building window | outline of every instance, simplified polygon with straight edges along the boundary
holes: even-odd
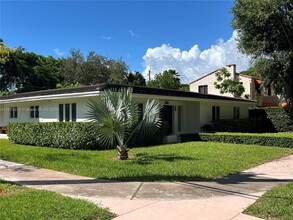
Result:
[[[59,122],[63,122],[63,121],[67,122],[72,121],[76,121],[77,116],[76,118],[77,113],[76,108],[76,103],[70,103],[72,104],[67,103],[65,104],[59,104]]]
[[[208,94],[208,86],[206,85],[200,85],[202,86],[198,86],[198,89],[199,93],[204,94]]]
[[[59,122],[63,122],[64,119],[63,118],[64,113],[63,110],[63,104],[59,104]]]
[[[240,107],[233,107],[233,118],[235,119],[239,119],[240,117]]]
[[[221,119],[220,118],[220,106],[212,106],[212,119],[213,121]]]
[[[30,106],[30,117],[33,118],[39,118],[39,106]]]
[[[75,122],[76,120],[76,103],[72,103],[71,106],[72,117],[72,121]]]
[[[178,132],[181,132],[182,128],[182,106],[178,106]]]
[[[18,114],[17,107],[10,107],[9,111],[10,109],[10,118],[17,118],[18,116]]]

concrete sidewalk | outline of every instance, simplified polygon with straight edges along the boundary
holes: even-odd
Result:
[[[85,199],[93,202],[103,207],[109,207],[111,211],[118,215],[117,220],[136,219],[142,220],[147,219],[211,219],[224,220],[232,219],[236,220],[249,219],[258,219],[253,217],[241,214],[246,207],[253,203],[266,191],[273,187],[284,184],[293,180],[293,155],[276,161],[270,162],[243,172],[238,175],[232,175],[213,181],[179,182],[124,182],[101,180],[64,173],[0,160],[0,179],[6,180],[19,184],[38,189],[44,189],[61,193],[68,196]]]
[[[8,139],[8,138],[7,134],[4,134],[0,133],[0,139]]]

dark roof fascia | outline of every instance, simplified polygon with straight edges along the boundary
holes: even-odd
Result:
[[[194,92],[181,91],[177,90],[167,89],[154,88],[150,87],[135,86],[116,84],[110,84],[106,83],[104,84],[96,85],[80,87],[57,89],[37,91],[24,93],[20,93],[12,95],[4,96],[0,97],[0,101],[3,100],[11,100],[19,98],[26,98],[38,96],[58,95],[63,94],[78,93],[99,91],[103,91],[109,89],[117,89],[133,87],[133,93],[138,94],[158,95],[163,96],[171,96],[189,98],[209,99],[218,100],[226,100],[233,101],[248,102],[252,104],[257,103],[254,101],[248,100],[229,97],[214,95],[206,94],[202,94]]]

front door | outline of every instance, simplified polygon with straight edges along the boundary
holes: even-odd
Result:
[[[162,117],[164,122],[167,122],[168,125],[167,130],[167,135],[172,134],[173,132],[173,106],[168,105],[164,105],[162,111]]]

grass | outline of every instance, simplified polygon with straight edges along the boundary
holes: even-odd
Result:
[[[7,183],[0,181],[0,220],[17,219],[53,219],[70,219],[74,220],[95,219],[104,220],[111,219],[116,216],[110,212],[106,209],[102,209],[91,203],[83,200],[69,198],[56,193],[42,190],[36,190],[23,187]]]
[[[245,210],[245,214],[247,214],[266,219],[285,220],[292,220],[293,218],[293,184],[292,182],[284,186],[278,187],[277,187],[267,192],[255,203],[253,205],[249,207]]]
[[[117,153],[116,150],[98,151],[69,150],[18,145],[12,143],[8,140],[0,139],[0,158],[4,160],[12,161],[31,165],[90,177],[108,179],[114,179],[122,181],[181,181],[205,179],[214,179],[226,175],[239,172],[249,168],[274,159],[293,153],[293,149],[289,149],[274,147],[268,147],[245,145],[240,145],[206,142],[192,142],[131,149],[129,152],[130,159],[126,161],[119,161],[116,157]]]
[[[293,132],[286,132],[270,133],[247,133],[231,132],[217,132],[215,133],[211,133],[214,135],[231,135],[236,136],[234,135],[243,136],[256,136],[267,137],[271,137],[288,138],[293,138]],[[207,134],[209,134],[208,132]]]

